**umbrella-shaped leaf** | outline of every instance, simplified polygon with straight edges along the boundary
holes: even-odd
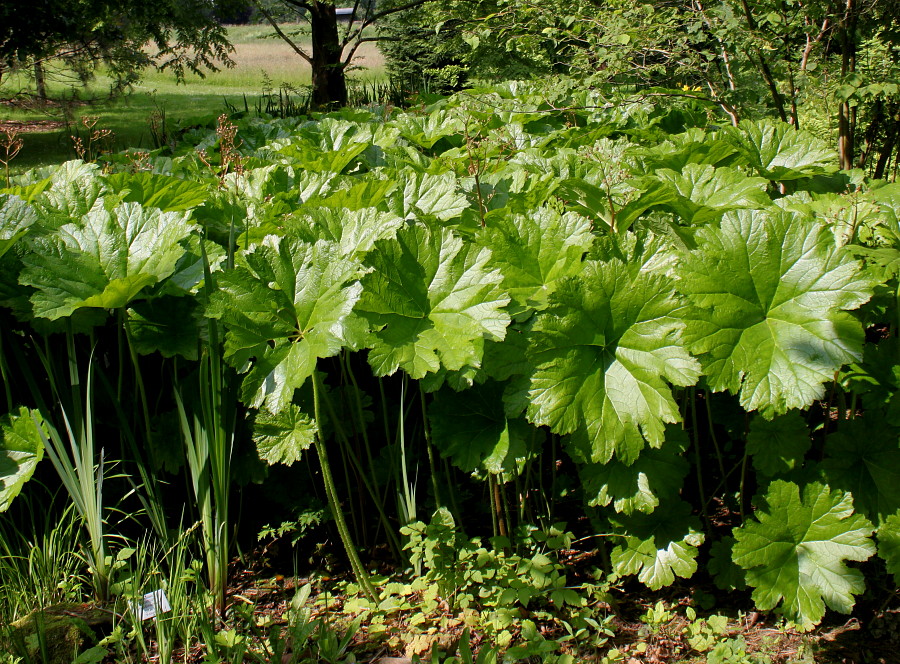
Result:
[[[105,192],[105,180],[99,176],[99,167],[95,164],[77,160],[64,163],[55,169],[50,177],[50,186],[34,199],[33,203],[40,215],[43,226],[52,228],[81,217],[91,211]]]
[[[823,383],[832,381],[837,370],[845,363],[861,358],[863,327],[847,310],[857,308],[871,297],[873,284],[847,252],[836,245],[830,231],[809,219],[774,208],[766,211],[740,211],[727,213],[719,228],[703,227],[697,235],[697,249],[685,257],[679,268],[679,289],[697,307],[687,320],[686,336],[691,352],[699,357],[712,390],[739,393],[742,406],[748,411],[758,409],[768,418],[795,408],[804,408],[823,395]]]
[[[699,376],[699,365],[686,351],[681,339],[683,305],[673,293],[672,282],[661,276],[630,269],[618,260],[605,263],[587,262],[580,277],[562,280],[550,298],[550,306],[540,314],[532,332],[528,358],[535,368],[530,378],[528,417],[536,424],[548,426],[558,434],[580,431],[589,438],[593,461],[603,463],[615,454],[626,464],[636,459],[646,440],[657,447],[663,443],[665,424],[680,421],[680,414],[668,383],[686,387],[695,383]]]
[[[296,239],[271,236],[245,254],[244,263],[218,277],[219,289],[210,300],[209,315],[222,319],[226,326],[225,359],[241,372],[247,372],[242,388],[242,400],[253,408],[263,406],[275,414],[290,405],[295,389],[301,386],[312,373],[318,359],[335,355],[352,340],[354,329],[350,325],[351,312],[363,290],[358,279],[362,271],[359,264],[343,256],[336,245],[323,241],[311,244]]]
[[[367,261],[374,270],[363,279],[365,290],[358,308],[375,329],[369,361],[378,376],[390,375],[400,367],[416,380],[443,367],[450,370],[480,366],[485,340],[503,340],[510,319],[504,308],[510,300],[500,286],[501,274],[488,269],[491,251],[464,242],[447,229],[434,228],[417,223],[400,230],[395,241],[379,241]]]
[[[734,168],[718,168],[708,165],[688,164],[679,172],[667,169],[660,170],[655,174],[663,183],[674,190],[675,196],[669,207],[685,221],[693,225],[706,223],[719,218],[727,210],[747,208],[761,208],[771,206],[771,200],[765,191],[769,181],[758,177],[748,177]]]
[[[517,474],[523,463],[534,453],[529,448],[529,439],[536,431],[520,418],[509,418],[504,414],[503,399],[504,384],[490,382],[459,392],[446,388],[438,392],[428,411],[432,437],[436,448],[456,466],[465,472],[486,471],[493,474]]]
[[[825,451],[826,455],[819,468],[823,478],[833,487],[852,493],[855,510],[866,516],[878,526],[889,516],[900,510],[900,430],[877,416],[877,411],[873,411],[869,416],[840,423],[839,431],[828,434]]]
[[[773,181],[793,180],[838,171],[837,153],[822,140],[809,133],[800,131],[785,123],[770,121],[753,122],[749,121],[742,121],[739,127],[728,130],[727,136],[733,146],[758,175]]]
[[[393,123],[399,128],[401,136],[421,147],[431,149],[441,138],[461,134],[465,128],[464,124],[460,118],[452,115],[450,111],[438,109],[425,116],[406,114],[402,115]]]
[[[446,221],[460,216],[469,205],[467,198],[459,191],[459,184],[454,174],[446,173],[440,175],[408,172],[402,174],[404,187],[393,192],[390,206],[392,211],[405,219],[427,216],[432,216],[442,221]]]
[[[201,182],[148,172],[118,173],[106,177],[106,184],[112,191],[123,195],[122,202],[136,202],[147,208],[158,208],[164,211],[181,211],[190,209],[200,205],[207,199],[209,187]]]
[[[0,419],[0,512],[4,512],[9,506],[11,502],[20,492],[23,486],[31,477],[38,462],[42,459],[44,450],[43,439],[37,427],[41,425],[38,413],[21,406],[17,414],[11,413]]]
[[[405,223],[402,218],[392,213],[369,208],[350,211],[343,209],[315,208],[308,211],[296,213],[290,220],[288,227],[290,234],[311,243],[321,239],[338,244],[343,255],[360,258],[373,249],[377,240],[394,238],[398,229]]]
[[[270,464],[281,463],[290,465],[301,458],[303,452],[313,444],[318,430],[315,421],[295,404],[290,404],[276,415],[263,409],[256,414],[253,424],[253,438],[260,458]]]
[[[690,513],[690,506],[681,499],[668,500],[651,514],[637,512],[629,516],[619,515],[612,520],[623,534],[623,542],[615,547],[611,554],[611,561],[616,572],[621,575],[638,575],[639,580],[651,589],[656,590],[672,584],[676,577],[689,578],[696,572],[698,548],[704,540],[699,519]]]
[[[529,214],[502,218],[487,227],[483,233],[483,243],[491,248],[494,262],[501,270],[504,287],[518,307],[543,309],[558,280],[565,277],[577,275],[581,270],[583,258],[594,239],[588,219],[574,213],[562,214],[545,206]]]
[[[770,610],[783,602],[782,611],[787,618],[808,629],[824,617],[826,607],[848,614],[855,603],[854,596],[864,592],[863,574],[858,570],[847,566],[845,561],[864,561],[875,553],[875,545],[871,538],[874,528],[866,518],[853,512],[852,495],[815,483],[806,485],[801,496],[799,487],[793,483],[777,480],[770,485],[765,497],[765,506],[756,512],[755,517],[734,530],[733,561],[746,570],[746,583],[754,588],[753,599],[760,610]]]
[[[158,282],[172,274],[184,251],[180,243],[195,229],[189,222],[187,213],[165,212],[144,209],[137,203],[125,203],[110,211],[98,208],[85,215],[79,222],[64,225],[55,232],[32,240],[32,251],[24,256],[25,267],[20,277],[20,283],[37,288],[31,299],[36,316],[53,319],[70,315],[82,306],[109,309],[123,307],[137,297],[142,289]]]

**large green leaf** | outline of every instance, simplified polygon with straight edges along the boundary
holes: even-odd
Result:
[[[64,225],[52,234],[35,238],[31,242],[32,251],[23,257],[25,268],[20,275],[20,283],[37,288],[31,299],[36,316],[53,319],[69,316],[81,307],[111,309],[123,307],[137,297],[145,287],[153,285],[172,274],[184,251],[180,243],[195,229],[188,219],[188,214],[145,209],[137,203],[124,203],[110,212],[98,206],[78,222]]]
[[[855,603],[854,596],[864,592],[863,576],[860,570],[846,566],[845,561],[864,561],[875,553],[875,545],[871,538],[874,528],[864,516],[854,513],[851,495],[814,482],[804,487],[802,498],[797,484],[778,480],[770,485],[765,497],[765,506],[756,511],[755,518],[734,530],[733,561],[746,570],[746,583],[754,588],[753,599],[761,610],[772,610],[781,602],[784,616],[807,629],[822,619],[826,607],[848,614]]]
[[[460,216],[465,209],[469,207],[469,202],[459,189],[459,183],[453,174],[447,173],[436,175],[408,171],[396,174],[404,183],[403,189],[393,192],[390,206],[392,211],[402,217],[408,219],[432,216],[443,222]]]
[[[773,181],[792,180],[830,173],[838,170],[837,153],[823,141],[810,133],[799,131],[785,123],[770,121],[753,122],[744,120],[738,127],[729,129],[726,135],[734,147],[758,175]]]
[[[701,129],[693,128],[682,134],[669,137],[666,141],[648,146],[644,146],[630,150],[628,155],[634,163],[634,169],[637,173],[652,174],[663,168],[679,171],[689,164],[708,164],[714,166],[723,165],[733,160],[736,149],[730,142],[713,135],[709,135]]]
[[[696,572],[698,548],[704,540],[699,519],[691,514],[690,504],[676,498],[668,500],[650,514],[636,512],[630,516],[618,515],[611,520],[617,525],[624,541],[612,550],[611,559],[614,570],[621,575],[637,574],[640,581],[654,591],[672,584],[676,577],[689,578]]]
[[[309,244],[296,239],[271,236],[244,255],[242,264],[218,277],[219,290],[212,295],[208,314],[223,320],[226,326],[225,357],[239,372],[246,373],[242,386],[242,399],[247,405],[277,413],[288,407],[296,390],[312,373],[318,359],[333,356],[352,340],[351,313],[363,289],[359,281],[362,270],[360,264],[343,256],[336,245],[325,241]]]
[[[804,419],[796,410],[770,420],[757,416],[751,421],[747,438],[747,452],[752,458],[754,468],[770,478],[787,473],[802,464],[803,458],[811,446],[810,432]]]
[[[534,454],[528,442],[539,433],[521,418],[508,418],[505,414],[502,400],[504,385],[490,381],[460,392],[445,388],[438,392],[428,411],[433,442],[443,457],[449,458],[454,465],[465,472],[485,471],[497,475],[516,475],[526,460]]]
[[[95,164],[76,160],[63,163],[50,174],[50,186],[33,200],[33,205],[40,214],[42,225],[53,228],[82,217],[94,208],[105,192],[105,180],[99,176],[99,167]]]
[[[673,282],[661,276],[633,270],[617,260],[606,263],[587,262],[580,277],[562,280],[550,298],[550,306],[538,316],[527,356],[535,368],[530,378],[528,416],[536,424],[548,426],[558,434],[580,431],[589,438],[594,462],[605,463],[615,454],[626,464],[636,459],[646,440],[657,447],[663,443],[665,424],[681,420],[669,383],[681,386],[693,385],[699,377],[699,364],[688,355],[681,340],[683,306],[673,293]]]
[[[390,375],[400,367],[414,378],[420,378],[443,367],[450,370],[480,366],[485,340],[502,340],[510,320],[504,308],[510,300],[500,287],[501,274],[487,268],[491,254],[488,249],[465,243],[448,230],[415,223],[399,231],[395,241],[378,241],[368,260],[373,270],[363,280],[365,289],[358,308],[375,330],[368,361],[378,376]]]
[[[43,440],[37,427],[41,425],[39,413],[20,406],[17,413],[11,413],[0,419],[0,512],[4,512],[9,506],[11,502],[20,492],[23,486],[31,477],[38,462],[42,459],[44,450]]]
[[[299,212],[290,219],[287,226],[290,234],[311,243],[321,239],[336,243],[344,255],[361,259],[367,253],[373,249],[377,240],[389,239],[395,237],[397,231],[404,223],[402,218],[389,212],[380,211],[373,208],[365,208],[352,211],[344,209],[314,208],[308,211]]]
[[[686,222],[692,225],[698,225],[720,218],[725,211],[736,209],[768,207],[772,202],[766,192],[768,181],[762,178],[749,177],[732,168],[718,168],[708,165],[688,164],[679,172],[668,169],[657,170],[656,177],[675,192],[674,200],[667,205]]]
[[[410,114],[405,114],[399,117],[394,123],[399,129],[402,137],[421,147],[430,149],[442,138],[449,136],[461,134],[465,128],[464,124],[460,118],[454,115],[449,111],[442,109],[438,109],[425,116],[421,116]]]
[[[852,493],[855,510],[863,514],[878,526],[888,517],[900,509],[900,430],[877,417],[877,411],[873,411],[869,416],[841,423],[837,431],[829,434],[826,441],[825,456],[819,467],[822,477],[831,487]]]
[[[652,512],[668,497],[677,495],[690,466],[684,457],[688,446],[687,435],[681,430],[670,426],[665,442],[660,449],[644,449],[636,460],[630,465],[616,459],[603,463],[585,463],[579,466],[579,475],[587,503],[592,506],[606,506],[612,503],[617,512],[628,514],[638,511],[648,513]],[[575,452],[575,459],[581,461],[581,455]]]
[[[208,196],[209,185],[201,182],[148,172],[120,173],[107,176],[106,184],[113,192],[121,194],[123,202],[136,202],[147,208],[153,207],[168,211],[181,211],[200,206]]]
[[[314,444],[318,429],[314,420],[294,404],[290,404],[276,415],[265,410],[258,411],[253,421],[253,438],[260,458],[270,464],[281,463],[290,465],[299,460],[305,450]]]
[[[823,383],[831,382],[842,365],[862,356],[863,326],[846,311],[858,307],[870,298],[873,285],[845,250],[837,246],[829,230],[808,219],[776,208],[765,211],[740,211],[727,213],[719,228],[705,227],[697,235],[697,249],[684,257],[679,269],[679,290],[687,295],[696,308],[688,318],[685,336],[691,351],[699,357],[712,390],[737,393],[745,410],[758,410],[768,418],[795,408],[804,408],[823,395]]]
[[[503,276],[503,284],[518,307],[543,309],[558,280],[565,277],[578,275],[583,258],[594,240],[588,219],[574,213],[562,214],[545,206],[528,215],[518,215],[502,218],[491,224],[483,232],[483,242],[492,249],[493,261],[500,269]]]
[[[37,214],[27,203],[17,196],[0,194],[0,258],[4,255],[15,243],[27,233],[29,228],[37,221]]]

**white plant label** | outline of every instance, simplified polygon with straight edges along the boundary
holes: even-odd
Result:
[[[172,610],[164,590],[160,589],[144,595],[141,600],[132,602],[132,608],[133,612],[138,619],[142,621],[153,618],[158,614],[165,613]]]

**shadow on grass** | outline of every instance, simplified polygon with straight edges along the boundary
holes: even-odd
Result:
[[[78,134],[83,136],[88,133],[81,119],[96,117],[95,130],[110,130],[113,134],[108,142],[104,143],[104,149],[115,151],[133,148],[147,150],[155,148],[149,122],[154,113],[164,112],[170,130],[188,125],[195,121],[215,117],[227,111],[226,101],[239,109],[244,109],[244,96],[240,94],[221,94],[185,88],[177,93],[158,93],[136,92],[117,99],[86,104],[69,105],[67,109],[57,106],[39,110],[4,110],[0,120],[13,120],[22,122],[51,120],[64,123],[61,127],[48,130],[23,131],[18,135],[24,142],[23,148],[11,165],[11,171],[15,173],[76,158],[72,136]],[[247,97],[248,104],[252,107],[259,93]]]

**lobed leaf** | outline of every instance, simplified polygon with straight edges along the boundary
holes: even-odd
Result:
[[[242,386],[242,401],[253,408],[264,407],[272,413],[280,413],[291,403],[294,393],[312,373],[319,358],[335,356],[345,345],[358,342],[359,329],[353,325],[351,313],[363,290],[359,280],[363,270],[360,264],[342,255],[338,246],[321,240],[311,245],[295,238],[270,236],[243,255],[244,263],[218,277],[219,290],[212,295],[207,315],[222,319],[226,326],[225,359],[241,373],[246,373]]]
[[[539,314],[532,332],[527,357],[534,367],[529,380],[527,417],[536,424],[549,426],[553,432],[563,434],[577,432],[588,439],[593,462],[606,463],[614,454],[626,464],[635,461],[646,441],[657,447],[663,443],[665,424],[680,421],[680,414],[668,383],[683,386],[693,385],[700,375],[698,363],[688,354],[681,339],[683,306],[672,290],[672,281],[659,275],[632,270],[618,260],[605,263],[588,261],[580,277],[561,280],[546,310]]]
[[[480,367],[485,340],[503,340],[510,318],[504,309],[510,299],[501,288],[501,274],[488,268],[491,251],[464,242],[449,230],[416,223],[400,230],[395,241],[378,241],[367,262],[373,270],[362,280],[365,288],[358,309],[371,325],[374,332],[370,347],[369,361],[377,376],[391,375],[400,367],[416,380],[443,368],[454,371],[467,367]]]
[[[855,603],[854,596],[864,592],[863,576],[860,570],[846,566],[845,561],[864,561],[876,552],[871,536],[874,529],[865,516],[854,514],[852,495],[818,483],[805,485],[801,498],[800,488],[794,483],[777,480],[770,485],[765,496],[765,506],[756,512],[755,517],[734,530],[733,561],[746,571],[746,583],[754,588],[753,599],[760,610],[770,610],[780,604],[784,615],[805,629],[821,621],[826,606],[842,613],[849,613]]]
[[[76,223],[65,224],[52,234],[34,238],[31,242],[32,251],[23,257],[24,268],[19,282],[37,289],[31,298],[35,315],[53,320],[72,315],[78,308],[89,307],[111,309],[123,307],[136,298],[144,288],[155,284],[171,275],[184,252],[181,244],[195,228],[188,220],[188,214],[146,209],[136,203],[124,203],[109,211],[101,207],[95,208]]]
[[[695,306],[686,319],[685,337],[691,352],[698,356],[711,389],[739,394],[742,406],[749,411],[758,409],[767,419],[795,408],[804,408],[823,395],[824,386],[845,363],[861,358],[863,335],[862,325],[846,311],[858,307],[870,298],[874,283],[844,249],[837,246],[828,229],[809,219],[775,208],[763,211],[741,211],[726,213],[720,228],[706,227],[698,232],[696,250],[686,255],[678,268],[679,288]]]

